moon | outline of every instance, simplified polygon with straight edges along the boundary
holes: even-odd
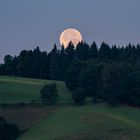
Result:
[[[73,44],[75,48],[80,41],[81,43],[83,39],[81,34],[79,30],[78,32],[78,30],[73,28],[68,28],[70,29],[66,29],[61,33],[60,38],[60,44],[64,46],[66,49],[68,45],[71,41]]]

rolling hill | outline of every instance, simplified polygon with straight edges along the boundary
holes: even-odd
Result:
[[[68,89],[65,86],[64,82],[60,81],[54,81],[35,79],[24,78],[8,77],[0,76],[0,104],[7,103],[14,104],[22,102],[31,103],[33,99],[35,103],[41,103],[40,96],[40,90],[44,84],[48,84],[54,82],[55,82],[57,86],[58,92],[60,96],[58,100],[59,103],[65,103],[65,105],[61,104],[53,105],[52,107],[48,106],[43,106],[38,107],[26,106],[13,108],[9,107],[0,107],[0,114],[5,117],[8,121],[13,122],[18,124],[23,131],[24,129],[28,130],[21,134],[18,140],[113,140],[140,140],[140,120],[139,122],[140,114],[140,109],[124,106],[120,106],[113,108],[108,106],[104,104],[99,104],[80,106],[75,106],[71,104],[66,104],[71,102],[70,93]]]

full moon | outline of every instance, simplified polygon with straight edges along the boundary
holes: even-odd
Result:
[[[70,42],[72,42],[75,47],[77,46],[77,44],[83,40],[81,33],[76,29],[72,28],[70,28],[65,30],[61,33],[60,38],[60,44],[63,45],[64,45],[65,49],[67,47]]]

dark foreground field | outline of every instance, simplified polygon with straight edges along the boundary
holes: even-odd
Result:
[[[34,106],[30,105],[20,106],[16,104],[23,101],[29,103],[30,103],[33,98],[37,104],[40,99],[39,95],[39,91],[43,84],[47,83],[54,82],[54,81],[38,80],[20,78],[6,77],[0,77],[0,101],[2,105],[0,108],[0,115],[6,118],[10,122],[14,122],[19,126],[21,130],[28,130],[21,134],[18,140],[140,140],[140,110],[135,108],[127,107],[121,107],[123,106],[113,108],[109,107],[104,104],[88,105],[82,106],[66,105],[58,104],[54,106]],[[57,86],[60,95],[58,103],[66,102],[65,104],[71,101],[70,98],[70,93],[65,86],[63,82],[58,82],[56,80]],[[3,103],[13,103],[17,105],[8,106],[3,106]],[[23,88],[23,91],[19,90]],[[27,96],[22,95],[26,94]]]
[[[18,125],[22,131],[23,131],[32,127],[32,126],[46,117],[51,113],[56,110],[55,109],[54,107],[36,107],[28,106],[20,107],[16,106],[18,107],[1,107],[0,110],[0,116],[2,116],[7,120],[9,121],[7,122],[18,124]]]
[[[21,136],[19,140],[69,140],[139,140],[140,138],[140,124],[139,117],[140,119],[140,114],[139,110],[135,109],[121,107],[113,109],[103,105],[94,105],[96,106],[86,105],[88,106],[77,107],[73,106],[61,107],[55,112],[51,114],[35,125]]]

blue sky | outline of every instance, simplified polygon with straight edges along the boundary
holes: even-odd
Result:
[[[32,49],[36,47],[36,46],[40,46],[41,50],[50,51],[55,43],[59,44],[59,37],[61,32],[65,29],[70,27],[77,28],[81,32],[83,37],[85,41],[91,44],[93,40],[100,44],[103,40],[111,45],[115,43],[119,45],[124,45],[130,42],[136,44],[140,42],[140,0],[0,0],[0,62],[2,62],[4,55],[9,54],[13,55],[18,54],[21,50],[26,49]]]

